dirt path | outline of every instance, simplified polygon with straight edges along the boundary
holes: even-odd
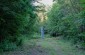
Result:
[[[25,43],[22,49],[22,50],[13,51],[7,52],[0,54],[1,55],[85,55],[85,52],[81,50],[79,50],[75,48],[74,49],[74,45],[73,47],[69,42],[63,41],[59,39],[55,38],[47,38],[45,39],[35,39],[31,40],[30,44]],[[35,43],[36,43],[36,44],[35,45]],[[29,48],[29,46],[30,46],[30,47]]]

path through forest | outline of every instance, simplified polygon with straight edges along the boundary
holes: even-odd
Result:
[[[85,55],[85,52],[82,50],[78,49],[71,45],[73,44],[70,43],[62,40],[57,37],[58,38],[52,38],[38,39],[33,39],[29,41],[27,40],[24,44],[21,49],[14,51],[7,52],[0,54],[1,55]],[[27,43],[27,41],[28,41],[28,42]]]

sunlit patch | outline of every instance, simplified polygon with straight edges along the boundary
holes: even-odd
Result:
[[[41,2],[45,5],[52,5],[53,4],[53,0],[43,0],[39,1]]]
[[[51,6],[53,4],[53,0],[38,0],[38,2],[42,3],[46,6]],[[35,2],[34,5],[41,5],[39,3]]]

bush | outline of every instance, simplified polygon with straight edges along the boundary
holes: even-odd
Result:
[[[85,43],[85,9],[84,11],[85,7],[84,1],[85,3],[85,1],[81,0],[67,0],[69,1],[65,0],[59,0],[55,1],[55,3],[53,5],[52,9],[47,13],[48,17],[46,29],[48,30],[48,33],[51,33],[49,34],[53,36],[62,35],[64,39],[72,40],[75,44],[76,43],[80,42]]]
[[[21,39],[17,39],[20,37],[20,34],[23,34],[21,33],[25,31],[28,35],[28,36],[32,35],[30,33],[32,32],[34,23],[35,23],[36,14],[34,13],[35,9],[35,8],[32,4],[33,1],[31,0],[3,0],[1,1],[0,2],[0,42],[1,46],[0,44],[1,47],[0,48],[4,50],[10,49],[14,48],[13,49],[17,46],[15,45],[20,45],[22,41]]]

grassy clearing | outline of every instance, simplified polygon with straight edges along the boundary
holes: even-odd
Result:
[[[6,52],[0,55],[85,55],[85,51],[84,51],[80,49],[75,48],[74,45],[73,46],[70,42],[60,39],[59,37],[55,38],[52,38],[48,36],[50,35],[46,35],[46,38],[43,39],[39,37],[41,36],[37,34],[36,33],[33,37],[33,39],[23,38],[24,39],[23,43],[24,43],[22,47],[20,47],[22,48],[16,51]]]
[[[50,52],[50,55],[85,55],[85,52],[82,50],[75,48],[71,43],[60,39],[54,38],[47,38],[43,40],[39,40],[37,43],[38,47],[40,44],[40,46],[48,51],[49,54]]]

